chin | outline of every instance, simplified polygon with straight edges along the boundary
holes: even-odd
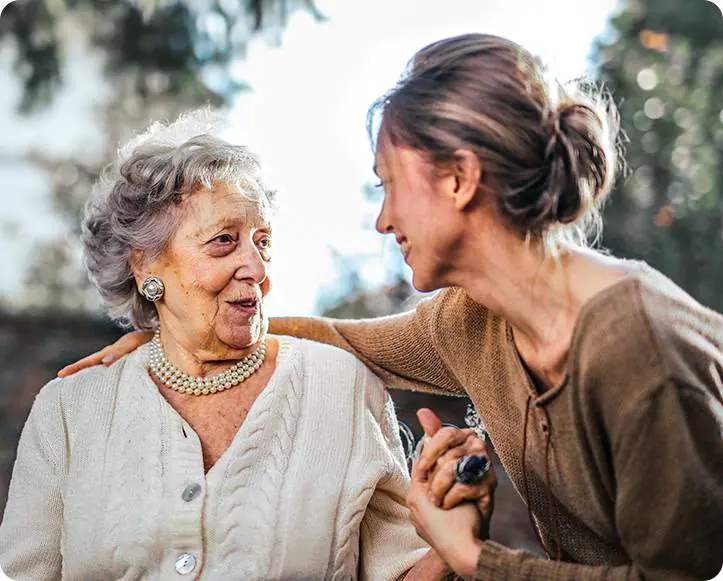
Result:
[[[225,344],[233,349],[240,350],[246,349],[258,342],[263,335],[266,328],[265,321],[251,321],[246,324],[233,323],[224,325],[223,328],[217,331],[218,338]]]
[[[412,285],[416,291],[423,293],[431,292],[436,290],[441,287],[428,278],[422,276],[418,276],[415,272],[412,279]]]
[[[416,267],[408,263],[412,271],[412,285],[418,292],[427,293],[438,290],[447,286],[444,275],[436,263],[419,265]]]

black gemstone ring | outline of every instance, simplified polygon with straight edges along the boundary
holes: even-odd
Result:
[[[480,455],[468,455],[460,458],[457,462],[455,470],[455,478],[457,482],[468,485],[475,485],[480,483],[490,468],[490,461],[486,456]]]

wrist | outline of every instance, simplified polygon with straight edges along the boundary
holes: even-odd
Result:
[[[413,581],[417,579],[437,579],[446,581],[448,579],[457,579],[456,573],[432,547],[415,565],[413,568],[406,573],[402,578],[406,581]]]
[[[457,574],[465,579],[473,579],[476,573],[479,559],[482,548],[483,540],[473,538],[463,546],[457,548],[453,555],[451,555],[448,564]]]

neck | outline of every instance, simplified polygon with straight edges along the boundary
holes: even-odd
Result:
[[[615,261],[591,251],[578,250],[566,252],[556,258],[545,256],[542,246],[531,243],[527,245],[509,232],[499,237],[494,250],[489,249],[489,240],[485,241],[486,249],[472,242],[460,256],[460,266],[455,269],[453,285],[463,287],[473,300],[484,305],[501,317],[511,326],[516,347],[530,371],[546,386],[556,385],[565,374],[567,356],[576,322],[582,307],[589,298],[619,278],[620,273],[615,271]]]
[[[261,335],[257,341],[247,347],[239,349],[231,347],[222,343],[217,339],[209,338],[203,343],[193,342],[188,339],[184,333],[177,333],[172,325],[165,324],[161,321],[161,342],[162,348],[168,360],[181,371],[189,375],[199,377],[213,376],[226,370],[239,361],[255,352],[265,340],[265,334]]]
[[[572,288],[570,277],[572,257],[563,255],[557,259],[546,258],[535,248],[526,249],[521,246],[517,248],[508,248],[503,257],[497,254],[495,264],[482,265],[479,269],[472,269],[462,285],[474,300],[487,306],[510,324],[517,338],[537,350],[542,349],[566,335],[577,316],[580,305]],[[485,273],[495,273],[489,277]]]

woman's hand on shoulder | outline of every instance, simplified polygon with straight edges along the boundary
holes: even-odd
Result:
[[[62,378],[69,376],[83,369],[98,365],[110,366],[117,360],[151,340],[153,335],[149,332],[137,331],[133,331],[123,336],[114,343],[65,367],[59,371],[57,375]]]

